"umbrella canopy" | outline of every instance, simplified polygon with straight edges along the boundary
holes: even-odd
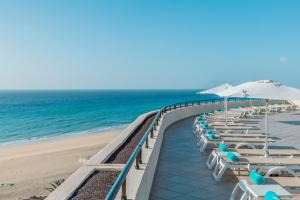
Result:
[[[217,95],[221,96],[222,97],[240,97],[255,98],[279,100],[299,100],[300,98],[300,91],[299,89],[286,86],[277,81],[271,80],[258,80],[260,81],[251,82],[247,82],[228,89],[218,93]],[[265,115],[265,149],[266,151],[265,156],[267,157],[269,153],[268,150],[268,130],[267,132],[268,126],[267,127],[268,121],[268,113],[267,109],[266,110]],[[267,100],[266,102],[266,109],[268,105]]]
[[[300,98],[300,90],[296,88],[286,86],[277,81],[271,80],[258,80],[260,81],[251,82],[247,82],[225,90],[217,93],[217,95],[218,95],[222,97],[241,97],[258,98],[267,99],[288,100],[299,100]]]
[[[227,83],[224,84],[220,85],[214,88],[211,88],[211,89],[198,92],[196,93],[199,94],[214,94],[219,95],[217,94],[223,91],[227,90],[233,87],[231,84]],[[224,97],[224,103],[225,113],[224,111],[225,117],[225,126],[227,126],[227,97]]]
[[[197,92],[197,94],[216,94],[223,91],[228,89],[232,87],[232,85],[227,83],[220,85],[214,88],[210,88],[212,89]]]

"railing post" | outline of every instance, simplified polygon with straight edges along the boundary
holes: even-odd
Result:
[[[122,184],[122,191],[121,200],[127,200],[126,187],[126,177],[124,181]]]
[[[150,137],[153,138],[154,136],[153,131],[154,133],[154,129],[152,128],[150,133]]]
[[[136,169],[140,169],[139,165],[140,163],[139,154],[136,158]]]
[[[139,166],[142,162],[142,150],[140,150],[136,158],[136,169],[140,169],[140,166]]]
[[[140,164],[142,164],[142,148],[139,152],[139,157],[138,155],[139,159]]]
[[[149,148],[149,145],[148,138],[147,136],[146,143],[146,148]]]

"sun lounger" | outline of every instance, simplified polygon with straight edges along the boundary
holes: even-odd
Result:
[[[209,125],[214,126],[224,126],[227,124],[223,121],[216,121],[208,120]],[[232,122],[228,122],[227,125],[228,126],[246,126],[246,125],[245,123],[230,121]]]
[[[257,184],[250,175],[249,177],[243,178],[240,180],[234,188],[231,195],[230,200],[259,199],[268,199],[267,196],[270,195],[270,191],[272,194],[270,199],[274,199],[274,193],[275,197],[279,197],[281,199],[287,199],[292,200],[300,199],[299,191],[300,187],[300,178],[295,176],[281,177],[272,177],[268,175],[264,177],[258,177],[263,179],[263,184]],[[250,173],[256,173],[255,171]],[[260,176],[260,174],[257,175]]]
[[[213,169],[222,157],[226,157],[227,153],[228,152],[232,152],[236,154],[236,156],[264,156],[266,151],[263,149],[233,149],[226,146],[225,148],[223,143],[222,147],[221,145],[216,149],[211,152],[208,157],[206,163],[208,169]],[[269,157],[295,157],[299,157],[300,155],[300,150],[292,149],[270,149],[268,150],[269,154]],[[226,147],[227,147],[227,151],[226,149]]]
[[[265,134],[263,133],[251,133],[248,129],[246,130],[219,130],[207,128],[204,128],[199,125],[200,126],[196,126],[193,128],[193,132],[198,136],[202,136],[201,135],[206,133],[211,130],[217,135],[221,137],[265,137]]]
[[[258,128],[257,127],[249,126],[210,126],[209,124],[209,128],[217,130],[245,130],[243,131],[250,130],[258,130]]]
[[[197,143],[200,147],[200,152],[203,152],[208,146],[209,145],[214,147],[214,148],[219,146],[220,143],[224,143],[229,146],[231,147],[235,147],[237,145],[241,143],[245,143],[250,144],[253,146],[262,146],[265,142],[265,138],[257,137],[218,137],[215,139],[213,139],[209,137],[206,135],[201,135],[201,138],[199,142]],[[276,142],[272,139],[268,139],[268,142],[271,143]]]
[[[248,133],[231,132],[226,133],[218,132],[214,134],[218,135],[216,136],[223,137],[236,137],[251,138],[255,137],[258,138],[265,138],[265,135],[261,133],[252,133],[246,132]]]
[[[287,157],[279,158],[268,157],[244,156],[238,156],[238,161],[234,161],[230,160],[227,156],[220,158],[220,159],[213,171],[213,176],[216,181],[220,181],[223,175],[227,169],[240,169],[238,170],[244,169],[248,170],[260,168],[259,169],[264,172],[268,172],[270,169],[274,169],[274,167],[287,167],[290,169],[296,170],[300,169],[300,159],[299,157],[291,158],[285,158]]]

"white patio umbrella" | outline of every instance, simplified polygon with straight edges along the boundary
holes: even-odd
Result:
[[[222,84],[216,87],[206,90],[197,92],[197,94],[216,94],[226,90],[234,86],[232,86],[232,85],[228,83],[223,83],[225,84]]]
[[[277,81],[269,80],[258,80],[260,81],[251,82],[247,82],[228,89],[218,93],[219,96],[224,97],[246,97],[255,98],[266,99],[265,125],[265,141],[266,157],[268,154],[268,141],[267,126],[267,122],[268,118],[267,113],[268,100],[299,100],[300,98],[300,90],[296,88],[286,86]]]
[[[223,83],[225,84],[222,84],[218,86],[217,87],[202,91],[197,92],[197,94],[214,94],[219,95],[217,94],[233,87],[232,85],[228,83]],[[225,126],[227,126],[227,97],[224,97],[224,101],[225,115]]]

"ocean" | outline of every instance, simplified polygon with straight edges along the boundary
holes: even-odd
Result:
[[[90,134],[124,128],[141,114],[153,110],[161,108],[166,105],[179,102],[212,98],[212,95],[197,95],[195,90],[74,90],[66,91],[0,91],[0,145],[7,145],[28,142],[32,142],[38,140],[44,140],[75,135]]]

